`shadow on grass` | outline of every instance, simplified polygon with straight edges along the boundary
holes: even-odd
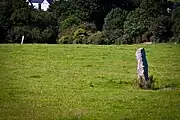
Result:
[[[102,82],[102,81],[96,83],[90,82],[89,81],[89,86],[92,87],[108,87],[109,88],[110,87],[115,88],[119,88],[132,85],[132,82],[126,81],[120,81],[114,80],[110,79],[112,80],[107,80]]]
[[[152,90],[162,90],[167,89],[171,90],[180,89],[179,87],[178,89],[178,84],[167,84],[167,85],[160,87],[156,87]]]
[[[39,75],[34,75],[30,76],[30,78],[41,78],[41,76]]]
[[[118,85],[119,84],[130,85],[132,85],[132,82],[123,81],[119,81]]]

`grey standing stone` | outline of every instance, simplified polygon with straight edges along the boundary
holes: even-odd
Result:
[[[149,86],[149,84],[150,80],[149,82],[148,71],[148,63],[146,57],[145,49],[144,48],[141,48],[137,49],[136,53],[137,67],[137,71],[139,82],[140,87],[143,88],[148,88]]]

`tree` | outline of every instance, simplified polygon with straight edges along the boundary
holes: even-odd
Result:
[[[71,15],[69,16],[64,20],[59,23],[60,27],[60,31],[61,31],[70,27],[74,25],[77,25],[81,23],[81,21],[78,17],[74,15]]]
[[[103,26],[103,30],[104,34],[105,35],[108,42],[106,43],[110,44],[114,44],[116,40],[122,36],[123,34],[123,28],[124,22],[128,13],[127,11],[123,10],[120,8],[115,8],[111,10],[106,16],[104,20],[105,21]]]
[[[21,9],[16,9],[12,14],[10,19],[12,22],[13,26],[21,26],[26,25],[30,23],[31,15],[30,9],[26,8],[19,8]]]
[[[1,40],[4,40],[0,42],[7,42],[6,39],[7,36],[9,31],[11,31],[11,30],[14,25],[27,24],[28,20],[28,18],[29,18],[27,13],[29,13],[28,10],[29,8],[27,3],[25,2],[27,1],[21,0],[4,0],[0,1],[0,27],[1,25],[0,30],[1,34],[2,32],[1,36]],[[22,14],[23,13],[25,14]]]
[[[123,10],[127,10],[127,11],[131,10],[131,8],[130,4],[127,3],[129,3],[128,0],[105,0],[107,1],[101,0],[75,0],[76,2],[75,1],[77,8],[78,9],[82,11],[80,12],[87,13],[83,15],[86,15],[82,17],[84,17],[86,21],[93,22],[95,23],[98,30],[101,30],[104,23],[104,19],[108,12],[113,8],[119,7]]]
[[[60,1],[55,1],[54,3],[49,6],[48,12],[51,12],[55,14],[57,18],[59,18],[60,21],[62,21],[66,19],[69,15],[76,14],[76,6],[75,6],[73,1],[71,0],[58,0]]]
[[[156,17],[160,15],[164,15],[167,14],[167,7],[168,3],[167,0],[142,0],[141,5],[140,3],[140,8],[145,9],[151,16],[156,18]]]
[[[169,41],[169,39],[171,36],[171,22],[169,17],[167,16],[162,15],[158,17],[157,17],[153,23],[151,24],[149,29],[147,30],[152,34],[146,39],[150,39],[151,36],[153,36],[158,39],[154,42],[165,42]]]
[[[139,7],[141,3],[143,0],[130,0],[130,2],[134,8],[135,8]]]
[[[173,36],[172,40],[177,42],[180,43],[180,21],[179,23],[180,19],[180,7],[175,7],[177,8],[173,10],[171,17],[171,21],[173,24],[171,30],[173,34]]]
[[[146,13],[146,10],[141,8],[137,8],[136,10],[129,13],[124,24],[124,32],[125,34],[129,34],[132,38],[136,39],[139,35],[140,36],[147,31],[151,23],[153,22],[154,18],[150,16],[149,15],[147,11]]]
[[[10,27],[11,23],[9,19],[13,11],[12,6],[13,5],[9,4],[8,0],[4,0],[0,1],[0,31],[1,35],[0,38],[0,43],[2,43],[6,42],[5,39],[6,35],[7,37],[7,32]]]
[[[155,0],[143,0],[140,5],[139,8],[135,9],[135,11],[131,11],[128,15],[124,24],[124,32],[125,34],[129,34],[134,40],[134,43],[138,37],[139,41],[141,37],[144,33],[148,31],[148,27],[149,28],[151,24],[157,17],[161,15],[165,15],[167,13],[166,9],[167,1],[165,0],[159,0],[161,1]]]
[[[0,21],[1,43],[7,42],[8,38],[12,42],[20,42],[17,40],[21,39],[20,35],[25,35],[26,42],[55,43],[60,29],[60,37],[63,37],[62,42],[64,41],[68,43],[72,43],[71,37],[72,39],[76,38],[76,42],[78,43],[77,39],[82,38],[84,44],[86,40],[92,33],[99,39],[102,34],[104,40],[106,44],[123,43],[127,43],[129,44],[137,41],[141,41],[142,35],[149,36],[152,32],[156,36],[161,37],[166,36],[169,32],[170,27],[166,16],[168,16],[166,8],[169,3],[167,3],[167,0],[63,0],[55,1],[50,7],[47,11],[43,11],[37,10],[28,5],[28,3],[24,0],[0,0]],[[172,28],[172,32],[174,37],[179,36],[179,17],[175,17],[180,13],[174,12],[172,14],[171,20],[173,24]],[[75,31],[80,28],[84,29],[86,34],[82,35],[75,35],[79,37],[73,37]],[[90,24],[85,24],[92,27],[92,29],[80,27],[83,23],[92,23]],[[103,32],[96,34],[94,34],[97,30]],[[122,38],[122,40],[119,39]]]
[[[124,22],[128,13],[127,11],[123,10],[120,8],[114,8],[116,9],[112,9],[106,16],[104,20],[105,21],[103,26],[103,30],[110,30],[119,29],[123,29]]]
[[[48,11],[56,13],[56,14],[59,19],[59,24],[70,16],[75,15],[82,23],[83,21],[95,23],[98,30],[101,30],[104,23],[104,19],[108,12],[113,8],[119,7],[123,10],[126,9],[127,11],[131,10],[131,5],[129,1],[130,0],[105,0],[107,1],[101,0],[67,0],[69,1],[63,0],[59,0],[61,1],[56,1],[55,3],[51,5]]]

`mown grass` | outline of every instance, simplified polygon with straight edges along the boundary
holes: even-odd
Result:
[[[180,45],[168,44],[142,45],[122,45],[118,46],[114,45],[106,46],[84,45],[24,45],[12,44],[14,45],[0,45],[0,119],[5,120],[55,120],[128,120],[176,120],[180,119]],[[149,64],[149,73],[154,76],[156,82],[155,84],[156,90],[142,90],[134,86],[133,84],[137,77],[136,72],[136,64],[135,53],[137,48],[144,47],[146,51],[147,57]]]

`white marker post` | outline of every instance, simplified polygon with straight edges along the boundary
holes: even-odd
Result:
[[[23,44],[24,38],[24,36],[22,36],[21,44]]]

